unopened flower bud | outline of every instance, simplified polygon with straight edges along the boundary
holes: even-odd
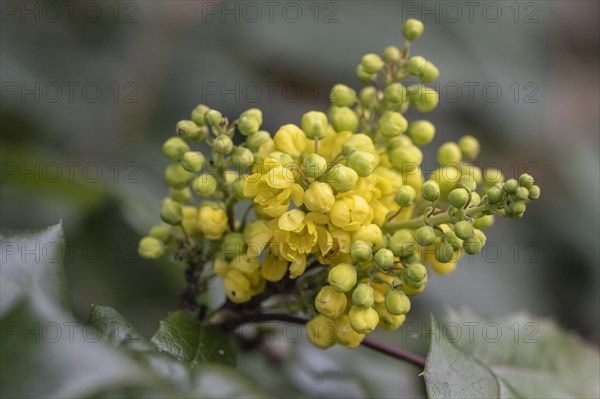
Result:
[[[379,121],[379,131],[383,137],[389,138],[397,136],[405,132],[408,126],[408,123],[402,114],[397,112],[391,111],[387,111],[382,116]]]
[[[260,125],[262,125],[263,121],[262,111],[260,109],[256,108],[250,108],[240,114],[240,118],[246,117],[250,117],[255,119],[258,123]]]
[[[370,153],[364,151],[356,151],[349,155],[347,162],[347,166],[353,169],[357,173],[359,177],[366,177],[370,175],[373,171],[375,167],[375,157]]]
[[[178,189],[184,188],[188,183],[193,174],[185,170],[181,164],[177,163],[168,166],[165,170],[165,180],[169,186]]]
[[[384,96],[386,100],[390,103],[395,105],[407,102],[408,98],[406,88],[400,83],[391,83],[384,91]]]
[[[524,201],[529,199],[529,191],[527,188],[520,186],[521,187],[517,187],[515,191],[515,198],[519,199]]]
[[[174,229],[172,226],[168,225],[160,224],[162,225],[153,226],[150,230],[148,235],[157,239],[165,243],[171,239],[173,235]]]
[[[462,248],[463,242],[464,241],[459,238],[458,238],[453,230],[450,230],[445,232],[445,238],[447,243],[451,245],[453,250],[457,251]]]
[[[272,139],[269,133],[265,131],[259,131],[252,135],[247,137],[246,142],[247,147],[253,152],[257,152],[264,143],[268,142]]]
[[[384,49],[384,51],[383,56],[385,61],[389,63],[390,62],[398,62],[401,58],[401,53],[399,49],[397,47],[393,46],[389,46]]]
[[[352,294],[352,301],[354,305],[358,306],[367,307],[367,308],[372,306],[374,302],[374,291],[372,287],[367,284],[361,283],[354,290]]]
[[[360,92],[359,97],[360,103],[364,109],[373,109],[377,104],[377,96],[376,91],[374,87],[369,86],[364,88]]]
[[[202,169],[205,159],[204,155],[201,152],[189,151],[182,155],[182,157],[180,161],[182,166],[186,171],[191,172],[197,172]]]
[[[215,240],[220,239],[223,234],[228,228],[228,219],[226,213],[221,207],[209,203],[205,203],[198,208],[198,228],[208,239]]]
[[[204,114],[205,123],[209,126],[216,126],[220,124],[223,118],[220,112],[216,110],[210,109]]]
[[[353,132],[357,129],[359,121],[358,117],[352,109],[348,107],[339,107],[333,106],[330,111],[331,123],[333,127],[336,132],[349,131]]]
[[[161,208],[160,215],[161,219],[166,223],[172,225],[177,225],[181,223],[183,215],[182,208],[181,204],[169,198],[164,200]]]
[[[477,236],[474,235],[464,241],[463,246],[464,251],[469,254],[472,255],[476,254],[480,252],[483,246],[480,240]]]
[[[474,229],[472,225],[472,224],[467,221],[458,221],[454,226],[454,231],[457,236],[458,237],[463,240],[465,240],[473,236],[474,234]]]
[[[499,189],[495,187],[490,188],[487,193],[488,200],[490,204],[495,204],[501,201],[502,199],[502,190]]]
[[[466,175],[462,175],[459,180],[457,186],[464,189],[469,193],[470,193],[477,194],[473,192],[476,190],[477,184],[472,176]]]
[[[213,140],[212,146],[213,150],[220,154],[221,154],[225,155],[230,153],[233,149],[233,144],[232,139],[225,135],[221,135],[217,137]]]
[[[192,190],[196,196],[202,198],[206,198],[212,195],[216,190],[217,186],[217,182],[215,178],[211,174],[205,173],[195,178],[192,183]]]
[[[407,65],[407,69],[409,73],[415,75],[419,75],[425,66],[426,62],[425,58],[421,56],[412,56],[408,61]]]
[[[231,261],[237,256],[245,252],[245,242],[241,233],[230,233],[225,235],[222,243],[221,248],[222,253],[227,261]]]
[[[539,198],[540,196],[540,187],[536,185],[534,185],[529,188],[529,199],[531,200],[535,200]]]
[[[446,242],[440,242],[435,246],[434,253],[435,258],[438,262],[443,263],[447,263],[451,261],[454,255],[455,250],[450,243]]]
[[[425,266],[419,263],[414,263],[408,265],[405,272],[404,277],[407,284],[413,288],[418,288],[422,286],[426,283],[427,275],[427,270]]]
[[[359,80],[364,83],[369,83],[375,81],[377,75],[366,72],[362,64],[359,64],[356,68],[356,75]]]
[[[176,201],[180,203],[184,203],[190,200],[191,198],[191,192],[189,188],[185,187],[180,189],[176,189],[171,187],[169,190],[169,197]]]
[[[434,202],[438,200],[440,196],[440,186],[436,181],[432,180],[428,180],[423,184],[422,189],[422,195],[425,200],[430,202]]]
[[[371,259],[372,255],[372,247],[366,242],[361,240],[357,240],[352,243],[351,250],[351,255],[354,260],[361,263],[366,262]]]
[[[467,203],[469,199],[469,194],[466,189],[462,188],[458,188],[451,191],[448,196],[448,200],[451,205],[456,208],[460,208],[464,207]]]
[[[401,258],[405,258],[411,255],[415,252],[415,241],[410,231],[410,230],[403,229],[395,232],[389,241],[388,248],[392,251],[394,255]]]
[[[249,116],[244,116],[239,119],[237,123],[237,127],[240,133],[245,136],[251,136],[259,131],[260,125],[257,119],[253,117]]]
[[[433,110],[437,105],[439,101],[439,95],[434,89],[423,86],[414,86],[407,89],[408,94],[410,103],[420,112],[429,112]]]
[[[414,200],[416,196],[416,192],[412,186],[406,185],[402,185],[396,193],[395,198],[396,203],[402,207],[406,207],[410,205]]]
[[[430,83],[437,79],[439,75],[439,71],[437,67],[432,63],[428,61],[426,61],[424,65],[419,74],[419,76],[420,80],[424,83]]]
[[[518,182],[514,179],[510,179],[508,180],[507,180],[503,187],[503,190],[508,194],[514,194],[519,186]]]
[[[375,150],[374,144],[371,138],[367,135],[363,133],[353,134],[346,140],[342,146],[342,151],[343,155],[347,156],[351,154],[354,150],[360,150],[369,152],[373,153]]]
[[[341,263],[331,269],[328,275],[328,282],[336,291],[341,292],[346,292],[352,289],[356,283],[357,279],[357,274],[356,269],[351,264]]]
[[[325,178],[325,182],[329,183],[337,192],[345,192],[350,190],[354,188],[358,180],[358,174],[352,169],[346,166],[338,164],[333,167],[327,174]]]
[[[304,193],[304,203],[310,211],[321,213],[325,213],[332,209],[335,202],[335,197],[331,187],[328,183],[314,181]]]
[[[330,347],[336,344],[336,336],[331,332],[334,332],[336,327],[335,321],[321,314],[306,323],[306,328],[307,336],[310,342],[316,346],[322,349]]]
[[[356,101],[357,96],[356,91],[349,87],[345,85],[341,84],[336,84],[331,90],[330,95],[330,99],[333,105],[340,107],[350,107],[354,105]]]
[[[439,147],[437,155],[437,159],[441,166],[445,166],[446,165],[460,162],[462,157],[460,148],[456,143],[452,142],[446,142]]]
[[[527,174],[521,174],[519,178],[519,185],[528,189],[530,189],[534,184],[534,179],[531,175]]]
[[[205,126],[206,124],[204,117],[206,112],[210,109],[210,108],[203,104],[199,104],[201,105],[196,106],[192,112],[191,115],[191,120],[199,126]]]
[[[315,299],[315,307],[319,313],[332,319],[335,319],[339,317],[343,314],[347,304],[347,299],[345,294],[337,291],[330,286],[323,286],[321,289]]]
[[[234,165],[243,168],[249,167],[254,161],[254,156],[252,152],[247,148],[238,146],[233,149],[231,155],[231,159]]]
[[[473,226],[477,229],[482,229],[490,227],[494,224],[495,219],[494,215],[485,215],[481,217],[474,220]]]
[[[176,161],[180,159],[183,155],[191,149],[181,138],[177,137],[170,137],[163,145],[163,152],[166,157],[171,160]]]
[[[393,252],[385,248],[381,248],[375,253],[374,262],[377,266],[383,269],[388,269],[394,266],[394,256]]]
[[[501,171],[496,168],[493,168],[489,167],[491,168],[486,168],[483,172],[483,179],[487,186],[493,186],[496,184],[504,181],[504,177]]]
[[[516,200],[518,201],[511,201],[508,205],[508,209],[512,214],[516,215],[520,215],[524,213],[526,209],[526,205],[525,202]]]
[[[146,236],[141,239],[139,243],[138,250],[139,255],[144,258],[149,259],[157,259],[161,257],[164,253],[165,246],[163,242],[155,238],[150,236]]]
[[[378,72],[383,68],[384,64],[383,60],[376,54],[371,53],[363,56],[361,62],[361,64],[365,72],[369,74],[374,74]]]
[[[464,135],[459,139],[458,144],[461,153],[464,158],[468,160],[472,160],[476,159],[479,153],[480,149],[480,145],[478,140],[474,136],[470,135]]]
[[[410,299],[408,297],[404,292],[395,290],[389,290],[385,298],[385,306],[387,310],[391,313],[395,315],[401,315],[405,314],[409,312],[411,307]]]
[[[325,136],[328,124],[327,116],[323,112],[315,111],[311,111],[306,113],[302,116],[301,123],[302,130],[303,130],[307,137],[311,139],[322,138]]]
[[[415,238],[417,243],[422,246],[426,247],[434,243],[436,237],[434,228],[430,226],[422,226],[417,229]]]
[[[200,127],[194,122],[190,120],[182,120],[177,123],[176,130],[176,134],[182,138],[189,140],[195,138],[200,131]]]
[[[408,127],[408,134],[416,145],[425,145],[431,142],[435,135],[435,126],[430,122],[426,120],[416,120],[411,123]]]
[[[424,26],[422,22],[418,20],[414,19],[408,19],[405,23],[403,27],[403,35],[407,40],[411,41],[415,40],[420,37],[424,30]]]
[[[318,178],[326,171],[327,167],[327,161],[321,156],[315,153],[309,155],[303,160],[302,169],[303,173],[308,177],[314,178]]]
[[[362,334],[366,334],[374,330],[379,322],[379,317],[377,313],[373,308],[367,307],[355,306],[354,304],[351,308],[348,315],[352,328],[357,332]]]

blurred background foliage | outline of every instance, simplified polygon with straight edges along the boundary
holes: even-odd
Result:
[[[523,221],[499,220],[488,235],[490,251],[463,260],[455,272],[447,277],[431,276],[427,290],[413,301],[412,323],[427,322],[430,313],[441,315],[445,306],[466,306],[486,315],[522,310],[556,319],[563,327],[576,331],[592,342],[599,343],[599,168],[599,2],[590,1],[490,2],[477,2],[472,13],[460,2],[410,2],[391,1],[279,2],[270,18],[265,2],[243,2],[145,1],[139,2],[79,2],[71,15],[66,4],[52,2],[61,13],[60,19],[40,2],[3,2],[1,32],[1,230],[6,231],[63,222],[68,243],[65,261],[71,298],[76,315],[84,321],[92,303],[113,306],[150,336],[167,312],[176,308],[183,282],[181,265],[145,261],[136,256],[137,241],[147,228],[158,221],[158,204],[167,191],[161,175],[167,161],[161,156],[161,143],[174,132],[176,121],[187,118],[194,106],[202,102],[232,118],[248,107],[263,108],[266,129],[273,133],[282,123],[298,123],[302,114],[311,109],[326,110],[328,89],[338,81],[360,88],[353,69],[365,52],[380,52],[389,44],[402,45],[401,24],[410,16],[425,20],[425,34],[414,45],[413,52],[433,61],[440,69],[441,104],[427,116],[437,127],[436,139],[424,153],[432,171],[436,146],[467,133],[477,136],[482,144],[481,167],[495,162],[510,178],[524,172],[532,173],[542,188],[542,198],[529,208]],[[240,368],[256,371],[256,377],[284,392],[307,381],[329,380],[326,386],[315,382],[305,394],[322,396],[344,386],[343,396],[362,396],[379,369],[387,369],[382,355],[368,355],[373,372],[355,387],[344,382],[341,372],[353,374],[351,359],[366,358],[367,349],[350,352],[340,348],[324,353],[278,342],[261,352],[251,351],[240,359]],[[378,339],[425,353],[425,342],[399,332],[378,334]],[[288,365],[277,372],[295,377],[292,385],[268,378],[277,360]],[[394,362],[394,375],[401,375],[401,366]],[[413,110],[408,119],[420,117]]]

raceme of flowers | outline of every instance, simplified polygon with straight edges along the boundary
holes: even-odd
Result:
[[[402,326],[411,307],[411,298],[424,290],[431,270],[440,274],[452,273],[463,253],[478,254],[487,241],[483,230],[493,224],[495,214],[521,219],[528,202],[538,198],[541,191],[529,174],[505,181],[500,170],[489,168],[482,171],[474,162],[479,152],[479,142],[471,135],[440,145],[437,154],[438,167],[424,180],[422,147],[434,140],[436,129],[432,123],[423,119],[408,121],[404,115],[411,107],[424,114],[436,108],[439,94],[423,84],[435,81],[440,71],[422,56],[409,56],[410,44],[423,33],[423,23],[410,19],[404,26],[404,48],[387,47],[382,55],[366,54],[356,69],[358,78],[369,85],[358,91],[339,83],[330,93],[331,106],[327,114],[315,110],[304,114],[299,124],[286,124],[272,134],[261,129],[263,115],[259,109],[248,109],[231,122],[218,111],[201,104],[192,111],[191,119],[178,122],[175,135],[164,143],[163,152],[171,162],[164,174],[170,190],[159,214],[165,224],[154,226],[139,244],[140,255],[156,260],[166,253],[213,268],[205,274],[221,276],[228,300],[241,305],[264,293],[267,285],[291,280],[306,281],[296,286],[288,310],[313,316],[307,327],[308,339],[323,349],[337,343],[350,347],[359,345],[366,334],[379,327],[390,331]],[[190,147],[201,142],[210,147],[210,157]],[[417,78],[421,83],[405,84],[400,81]]]

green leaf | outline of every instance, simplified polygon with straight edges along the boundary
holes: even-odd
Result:
[[[584,343],[577,336],[561,330],[553,321],[534,317],[524,313],[520,313],[498,318],[488,319],[466,309],[449,312],[448,322],[461,328],[448,328],[449,338],[455,345],[491,368],[494,373],[509,384],[523,397],[565,398],[600,397],[600,387],[598,383],[600,372],[600,358],[597,348]],[[471,325],[472,334],[467,334],[466,325]]]
[[[438,323],[432,318],[433,329],[431,336],[431,346],[426,361],[426,366],[423,373],[429,398],[512,398],[517,396],[508,386],[499,380],[489,368],[458,348],[444,337]]]
[[[49,300],[60,304],[64,310],[70,311],[67,298],[65,273],[63,267],[63,257],[65,249],[65,242],[61,223],[50,226],[20,233],[0,234],[0,289],[0,316],[4,315],[13,306],[18,303],[21,297],[33,291],[41,291]]]
[[[167,319],[161,322],[159,329],[152,338],[152,342],[156,345],[159,351],[166,352],[179,360],[195,366],[204,363],[214,363],[235,366],[235,353],[232,346],[232,335],[227,333],[215,326],[198,321],[191,312],[183,311],[178,311],[169,315]]]
[[[153,348],[149,340],[148,340],[139,333],[139,328],[134,324],[130,322],[117,311],[111,307],[105,306],[92,305],[88,323],[91,326],[95,326],[101,335],[103,341],[113,345],[126,347],[135,350],[148,350]]]

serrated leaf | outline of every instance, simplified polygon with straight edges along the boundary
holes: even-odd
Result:
[[[510,387],[500,381],[488,367],[462,351],[444,337],[438,323],[432,317],[432,339],[430,349],[426,361],[426,366],[423,373],[429,398],[512,398],[517,397]]]
[[[196,319],[192,313],[185,311],[178,311],[169,315],[167,319],[162,321],[158,330],[151,340],[157,347],[159,351],[166,352],[173,356],[177,359],[195,366],[204,363],[216,363],[226,365],[235,365],[235,355],[232,345],[232,336],[225,333],[217,327],[209,324],[203,323]]]
[[[466,334],[466,328],[462,328],[462,334],[458,336],[458,329],[447,329],[455,333],[450,338],[455,345],[490,367],[495,374],[500,377],[524,397],[563,398],[600,397],[600,386],[597,379],[600,374],[600,357],[597,349],[584,343],[577,337],[560,329],[554,322],[520,313],[492,319],[486,318],[466,309],[449,311],[448,322],[460,327],[471,326],[472,334]]]
[[[65,275],[63,267],[63,257],[65,249],[65,242],[61,223],[46,227],[19,233],[10,233],[0,234],[0,289],[0,316],[9,310],[14,304],[18,303],[21,297],[32,291],[41,291],[50,300],[61,305],[65,311],[70,312],[67,296]]]

